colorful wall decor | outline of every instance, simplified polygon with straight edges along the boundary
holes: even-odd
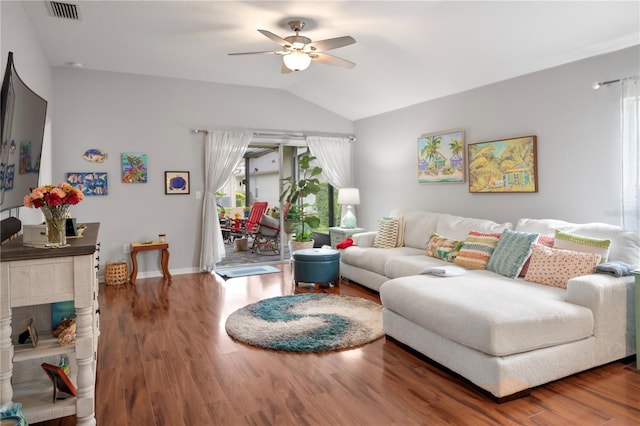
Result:
[[[83,155],[83,157],[86,161],[93,162],[101,163],[108,158],[108,154],[99,149],[93,148],[85,151]]]
[[[537,160],[536,156],[537,142],[536,136],[526,136],[501,140],[469,144],[468,148],[469,168],[469,192],[474,193],[534,193],[538,191],[537,184]]]
[[[76,188],[82,191],[85,196],[104,196],[108,195],[108,177],[106,172],[74,172],[66,174],[66,181]]]
[[[453,183],[462,183],[465,179],[465,166],[464,131],[459,130],[443,133],[437,133],[422,135],[418,140],[418,177],[419,183],[440,183],[444,182]]]
[[[147,183],[147,177],[148,173],[147,164],[147,155],[140,153],[122,153],[122,183]]]
[[[176,195],[178,194],[185,195],[190,193],[190,172],[186,171],[165,171],[165,194],[170,195]]]

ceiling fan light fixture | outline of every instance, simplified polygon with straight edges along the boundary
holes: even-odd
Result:
[[[283,61],[285,65],[289,70],[294,71],[302,71],[308,68],[311,62],[311,58],[306,54],[302,52],[295,51],[283,56]]]

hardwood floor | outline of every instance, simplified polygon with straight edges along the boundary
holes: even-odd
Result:
[[[357,349],[318,354],[295,354],[272,352],[237,343],[227,336],[224,326],[226,317],[240,307],[265,298],[294,293],[289,272],[286,265],[282,273],[224,280],[213,274],[174,275],[172,284],[164,284],[161,278],[140,279],[136,286],[101,286],[100,303],[101,317],[96,408],[98,425],[276,425],[418,425],[422,424],[497,425],[625,425],[638,424],[640,417],[640,375],[633,361],[614,363],[532,390],[531,395],[514,401],[498,404],[463,381],[431,365],[392,341],[383,338]],[[352,283],[341,283],[338,288],[326,290],[337,294],[361,296],[379,302],[378,295]],[[48,422],[48,426],[74,423]]]

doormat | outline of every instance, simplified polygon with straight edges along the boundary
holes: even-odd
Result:
[[[230,269],[222,270],[217,270],[216,273],[222,277],[231,278],[241,277],[255,275],[267,274],[271,273],[282,272],[281,270],[273,266],[269,265],[262,265],[258,266],[249,266]]]
[[[384,333],[382,326],[382,305],[363,298],[328,294],[306,293],[289,296],[283,296],[267,299],[246,306],[232,313],[225,323],[226,332],[234,339],[250,345],[272,350],[302,353],[332,351],[360,346],[382,337]]]

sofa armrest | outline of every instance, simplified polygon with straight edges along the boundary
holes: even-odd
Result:
[[[370,231],[366,232],[363,232],[351,235],[355,245],[359,247],[372,247],[375,237],[377,233],[376,231]]]
[[[618,359],[635,353],[635,318],[634,277],[630,276],[624,277],[615,277],[605,274],[598,273],[577,277],[569,280],[567,286],[567,301],[588,308],[592,311],[594,319],[594,335],[599,339],[605,341],[607,345],[599,346],[599,355],[614,357],[609,359]]]

